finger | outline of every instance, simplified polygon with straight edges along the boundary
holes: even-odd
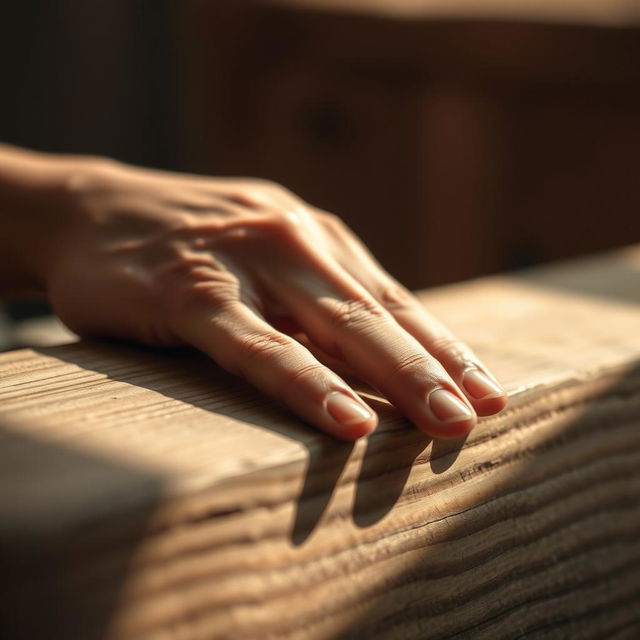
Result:
[[[456,338],[451,332],[426,310],[416,297],[387,273],[365,246],[353,234],[339,218],[319,212],[325,229],[332,237],[335,257],[341,265],[365,287],[392,315],[400,325],[412,335],[433,355],[441,362],[472,404],[478,415],[484,416],[499,413],[507,404],[507,395],[497,380],[468,346]]]
[[[343,360],[329,354],[323,350],[311,340],[306,334],[301,332],[290,335],[311,352],[317,360],[345,379],[357,377],[357,372]]]
[[[440,363],[412,336],[400,326],[388,312],[360,285],[344,270],[327,263],[322,270],[309,272],[280,288],[281,299],[312,340],[324,351],[336,355],[352,366],[361,378],[376,388],[400,410],[424,431],[435,437],[456,437],[468,433],[475,423],[475,414],[470,404]]]
[[[327,353],[311,341],[301,328],[298,322],[292,318],[280,315],[264,315],[267,322],[277,330],[292,337],[301,344],[320,362],[343,377],[356,375],[354,370],[343,361]]]
[[[410,333],[434,356],[438,359],[463,391],[480,416],[492,415],[501,411],[507,405],[507,395],[503,388],[472,350],[426,310],[414,296],[400,285],[391,281],[374,288],[374,292],[400,325]]]
[[[376,427],[377,416],[341,378],[317,361],[310,352],[292,338],[277,331],[247,306],[237,301],[217,310],[197,307],[184,315],[173,330],[183,339],[206,353],[229,372],[242,376],[263,392],[276,398],[305,420],[325,432],[342,439],[352,440],[369,433]]]

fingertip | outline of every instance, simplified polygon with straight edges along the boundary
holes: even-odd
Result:
[[[477,417],[473,407],[461,391],[445,381],[442,386],[438,386],[427,393],[424,404],[411,415],[414,423],[420,430],[433,438],[455,439],[468,434],[476,424]]]
[[[437,423],[433,422],[427,425],[418,425],[421,431],[434,438],[443,439],[456,439],[464,436],[471,432],[476,425],[476,420],[474,416],[473,418],[454,422],[443,422]]]
[[[477,367],[470,367],[463,372],[461,380],[461,388],[479,416],[490,416],[500,412],[505,408],[508,400],[506,392],[494,377]]]
[[[377,426],[377,419],[372,421],[364,422],[359,424],[346,426],[332,432],[332,435],[342,440],[349,441],[354,441],[367,436],[374,432]]]
[[[469,398],[473,401],[487,401],[502,397],[506,395],[504,390],[498,382],[484,371],[477,367],[469,367],[462,374],[462,387]]]
[[[508,398],[506,394],[473,402],[476,411],[478,415],[483,417],[495,415],[505,409],[508,403]]]
[[[325,416],[331,420],[329,431],[340,439],[352,441],[369,434],[375,430],[378,421],[377,414],[357,396],[347,391],[335,390],[327,394],[324,403]]]

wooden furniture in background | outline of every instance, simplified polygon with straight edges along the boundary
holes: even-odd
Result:
[[[67,346],[18,350],[0,355],[0,548],[2,554],[0,632],[2,638],[111,638],[137,640],[251,638],[305,639],[568,638],[638,638],[640,629],[640,248],[599,259],[510,276],[489,278],[421,294],[422,301],[470,343],[507,385],[511,404],[503,414],[482,421],[465,442],[431,441],[368,392],[383,419],[378,431],[353,445],[326,438],[203,358],[188,352],[163,352],[110,343],[81,342]]]
[[[185,163],[214,174],[257,175],[281,181],[310,202],[344,216],[392,273],[413,288],[614,247],[640,239],[636,223],[640,202],[640,31],[637,12],[629,2],[494,2],[401,0],[230,0],[193,0],[177,5],[176,50],[182,52],[180,95],[185,97]]]

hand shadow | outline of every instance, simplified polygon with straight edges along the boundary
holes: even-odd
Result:
[[[308,427],[272,400],[263,396],[243,381],[226,373],[204,356],[187,349],[162,351],[111,341],[87,341],[62,347],[34,349],[37,353],[104,375],[107,379],[150,390],[191,406],[270,430],[300,443],[305,449],[306,464],[300,494],[297,499],[289,539],[295,547],[304,544],[318,527],[337,489],[355,480],[353,519],[360,528],[373,525],[389,513],[401,497],[414,464],[430,464],[434,473],[440,473],[454,463],[460,443],[437,444],[409,424],[385,400],[368,395],[367,400],[381,417],[380,428],[366,440],[355,443],[340,442]],[[74,559],[79,553],[72,536],[53,545],[44,531],[42,537],[29,545],[29,553],[15,555],[21,561],[39,547],[48,553],[41,572],[56,577],[28,598],[19,593],[6,603],[16,612],[25,603],[52,601],[55,611],[38,604],[44,618],[30,626],[23,623],[25,617],[2,615],[6,623],[29,631],[26,635],[35,638],[32,627],[60,630],[61,636],[82,617],[84,627],[76,633],[79,639],[93,640],[112,618],[121,588],[127,578],[128,564],[145,537],[146,523],[162,500],[165,478],[120,463],[74,452],[61,443],[51,447],[34,443],[28,450],[38,452],[39,466],[46,459],[57,482],[75,482],[92,496],[99,489],[111,493],[114,483],[126,493],[144,489],[140,504],[130,516],[131,525],[117,545],[105,532],[89,536],[92,543],[87,553],[93,557],[108,556],[102,547],[122,550],[122,560],[105,585],[105,598],[91,607],[80,597],[84,591],[74,583]],[[51,500],[48,519],[56,522],[62,500]],[[102,532],[106,511],[101,506],[96,512],[95,527]],[[106,519],[116,525],[120,522],[120,502],[113,502],[114,513]],[[28,473],[25,467],[17,465],[14,480],[22,486],[21,474]],[[92,558],[85,565],[99,568]],[[74,602],[81,611],[71,614]],[[33,478],[42,481],[42,469]],[[58,467],[65,467],[65,474],[57,474]],[[99,497],[91,500],[101,505],[103,500]],[[37,504],[33,513],[42,514]],[[83,512],[80,508],[76,518],[81,519]]]
[[[464,441],[433,442],[430,453],[426,451],[432,440],[404,420],[388,402],[367,392],[366,399],[380,416],[380,428],[366,440],[356,444],[340,442],[307,426],[272,399],[268,398],[240,379],[227,373],[207,358],[189,349],[159,350],[113,341],[86,341],[64,347],[40,348],[34,351],[105,375],[109,379],[148,389],[189,405],[251,424],[261,429],[270,430],[300,443],[306,450],[306,466],[302,489],[298,499],[291,531],[291,542],[297,546],[303,544],[318,526],[346,469],[362,455],[362,464],[356,486],[353,510],[354,521],[362,528],[374,524],[390,512],[402,494],[413,464],[430,463],[433,473],[442,473],[453,464]]]
[[[340,442],[309,427],[273,400],[265,396],[242,380],[227,373],[206,357],[188,348],[181,349],[159,350],[112,340],[86,340],[66,346],[34,349],[36,353],[55,358],[90,371],[101,373],[111,380],[151,390],[164,396],[207,411],[247,423],[264,430],[270,430],[300,443],[306,450],[306,467],[302,490],[297,502],[291,536],[294,545],[302,544],[316,528],[331,499],[354,448],[353,443]]]
[[[405,488],[413,466],[430,463],[433,473],[441,474],[452,466],[466,440],[466,436],[455,440],[435,440],[417,429],[404,419],[399,414],[387,401],[367,395],[367,402],[376,410],[384,426],[368,438],[356,490],[353,513],[354,521],[360,527],[370,526],[378,522],[388,514],[398,502]]]

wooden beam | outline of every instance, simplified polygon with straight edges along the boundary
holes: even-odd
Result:
[[[464,442],[433,441],[418,432],[381,399],[367,392],[383,418],[378,432],[354,445],[335,442],[315,431],[200,356],[186,351],[162,352],[108,342],[14,351],[0,354],[0,540],[3,585],[0,636],[11,638],[69,637],[135,639],[302,638],[633,638],[640,628],[640,249],[631,249],[604,258],[512,276],[489,278],[420,294],[423,301],[477,350],[508,387],[511,405],[502,415],[483,420]]]

